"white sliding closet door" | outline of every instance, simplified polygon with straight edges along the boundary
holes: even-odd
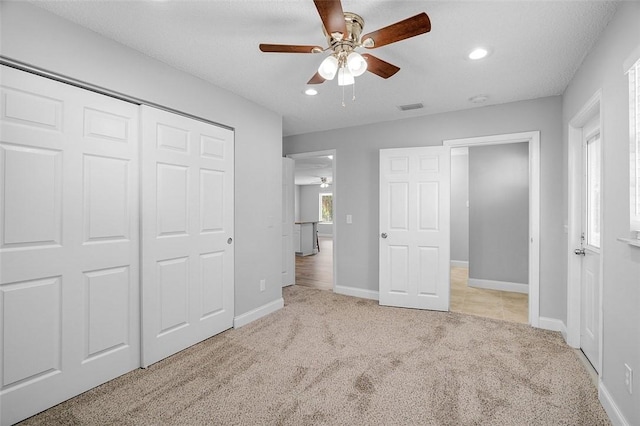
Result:
[[[1,66],[0,113],[0,243],[0,424],[11,424],[140,366],[138,182],[138,106],[28,73]]]
[[[233,323],[234,281],[233,219],[234,205],[233,191],[234,139],[233,131],[200,121],[149,107],[142,106],[143,159],[142,166],[142,252],[143,366],[149,365],[231,327]]]

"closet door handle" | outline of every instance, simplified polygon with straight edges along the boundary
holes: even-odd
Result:
[[[381,238],[386,239],[388,237],[387,233],[382,233],[381,236]]]
[[[233,240],[232,238],[228,238],[227,243],[227,244],[231,245],[229,244],[232,244]]]

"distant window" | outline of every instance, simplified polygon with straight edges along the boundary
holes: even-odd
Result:
[[[630,127],[630,201],[631,231],[640,231],[640,58],[631,68],[628,73],[629,77],[629,85],[630,115],[629,119]]]
[[[586,139],[586,202],[587,206],[586,213],[587,230],[586,241],[589,246],[600,248],[601,233],[600,232],[600,202],[601,198],[600,189],[601,163],[601,149],[600,134],[598,133]]]
[[[319,193],[319,222],[332,223],[333,221],[333,206],[332,193]]]

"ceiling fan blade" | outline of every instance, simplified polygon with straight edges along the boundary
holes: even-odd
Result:
[[[307,84],[320,84],[326,81],[317,71],[316,74],[309,80]]]
[[[321,47],[317,46],[305,45],[293,45],[271,44],[260,44],[259,47],[262,52],[285,53],[319,53],[325,50]]]
[[[324,26],[328,34],[340,33],[343,35],[347,34],[346,24],[342,7],[340,0],[313,0]]]
[[[367,62],[367,71],[371,72],[381,77],[386,79],[392,76],[398,72],[400,68],[392,64],[387,62],[365,52],[362,56],[363,56]]]
[[[371,48],[376,48],[422,34],[430,31],[431,27],[430,19],[427,14],[423,12],[410,18],[400,21],[378,30],[367,34],[361,37],[362,42],[364,47]],[[371,46],[367,39],[371,39],[373,43]]]

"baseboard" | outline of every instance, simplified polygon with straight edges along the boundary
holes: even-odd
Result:
[[[567,331],[565,323],[559,319],[544,317],[539,317],[538,329],[539,328],[547,330],[560,332],[563,336],[566,342]]]
[[[334,292],[339,294],[373,300],[379,300],[379,293],[378,291],[363,289],[358,288],[335,285]]]
[[[284,298],[280,298],[241,315],[234,317],[233,326],[235,328],[239,328],[281,309],[284,307]]]
[[[468,261],[456,260],[452,260],[451,259],[450,264],[452,267],[464,267],[468,268],[469,264],[469,262]]]
[[[528,294],[529,292],[529,287],[527,284],[498,281],[481,279],[469,278],[468,281],[468,286],[471,287],[487,289],[504,291],[521,293]]]
[[[618,407],[613,398],[601,380],[598,387],[598,393],[599,399],[609,418],[613,425],[618,426],[629,426],[630,424],[626,419]]]

